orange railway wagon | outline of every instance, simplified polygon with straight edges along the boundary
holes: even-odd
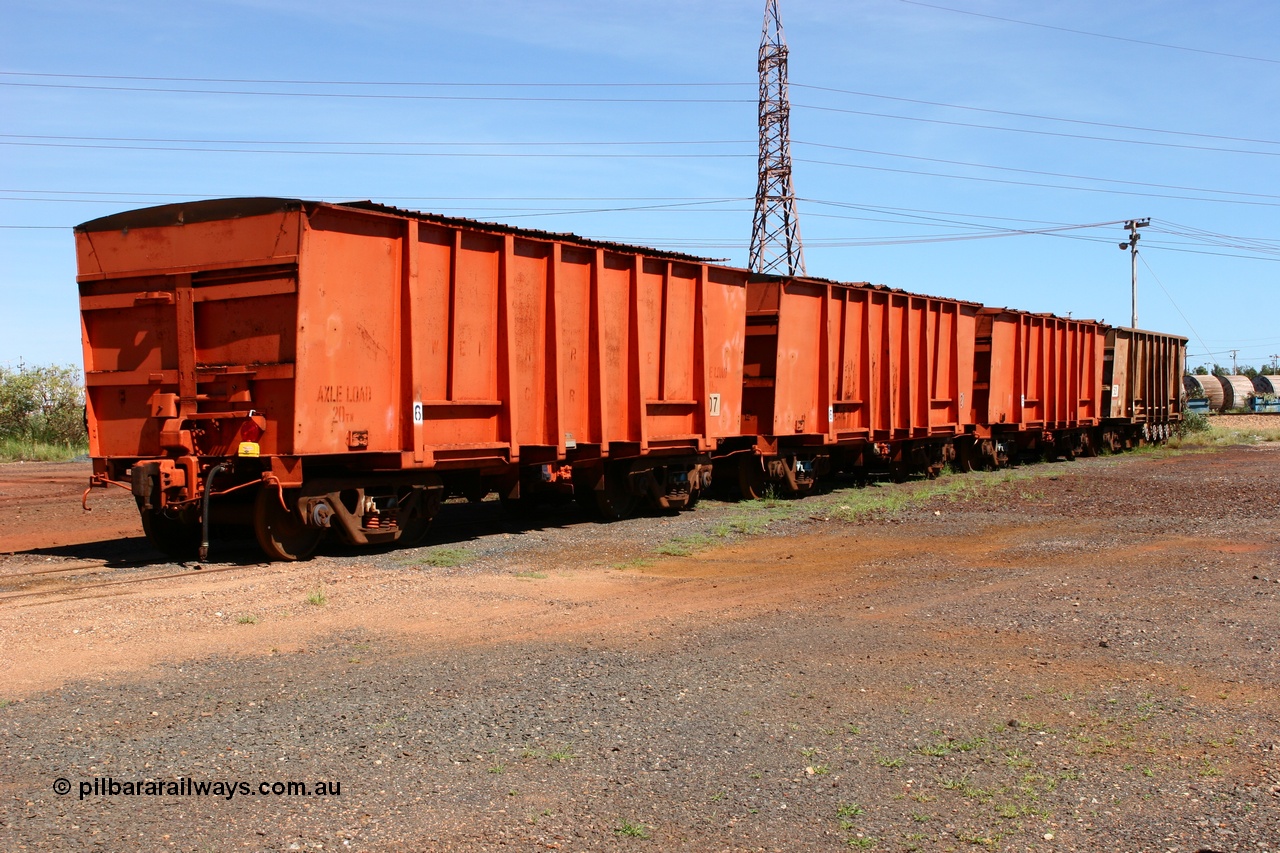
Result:
[[[827,471],[886,472],[901,478],[912,472],[937,473],[950,454],[953,440],[973,433],[968,414],[972,406],[974,329],[978,304],[918,295],[867,284],[845,284],[811,279],[754,277],[748,285],[747,341],[745,350],[742,437],[722,441],[717,456],[717,482],[736,483],[742,495],[754,498],[770,487],[789,492],[804,492]]]
[[[1183,373],[1185,364],[1187,337],[1116,326],[1107,330],[1103,393],[1103,416],[1102,445],[1112,450],[1132,447],[1143,441],[1158,441],[1170,438],[1183,416]]]
[[[1107,327],[1092,320],[1078,320],[1001,308],[981,308],[977,317],[976,368],[973,417],[977,425],[977,440],[964,462],[978,464],[1003,464],[1009,454],[1091,455],[1096,451],[1094,434],[1103,417],[1102,389]]]
[[[529,501],[548,491],[568,492],[606,517],[626,516],[640,501],[672,510],[691,504],[710,482],[710,453],[719,438],[740,434],[746,273],[683,255],[405,211],[369,203],[334,204],[272,198],[198,201],[131,211],[88,222],[75,229],[94,485],[130,487],[149,540],[171,555],[207,552],[209,519],[251,524],[267,555],[286,560],[307,556],[330,529],[353,544],[419,541],[442,498],[455,494]]]

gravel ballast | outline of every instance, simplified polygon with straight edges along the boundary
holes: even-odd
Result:
[[[737,850],[1280,851],[1280,510],[1280,450],[1264,445],[1201,452],[1154,452],[747,505],[707,503],[691,514],[602,525],[583,522],[570,507],[514,524],[486,505],[453,510],[431,547],[366,555],[331,549],[307,565],[285,567],[230,561],[228,570],[100,588],[104,575],[33,586],[15,578],[36,559],[25,551],[0,568],[12,596],[0,605],[0,644],[9,674],[0,685],[0,836],[5,850]],[[195,783],[245,783],[229,796],[188,792]],[[271,795],[271,783],[307,782],[308,796]],[[180,574],[183,567],[154,565],[108,577]],[[175,785],[177,790],[124,794],[125,783]],[[315,796],[315,783],[340,784],[340,793]]]

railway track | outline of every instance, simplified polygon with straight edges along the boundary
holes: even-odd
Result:
[[[197,571],[202,575],[245,570],[266,567],[266,563],[214,566],[186,569],[180,572],[169,572],[161,574],[149,574],[70,587],[62,586],[55,589],[44,588],[36,589],[19,589],[15,591],[0,591],[0,605],[16,602],[18,607],[32,606],[52,600],[64,602],[99,599],[118,594],[113,592],[84,595],[84,592],[125,587],[171,579],[191,577]],[[68,591],[76,593],[75,595],[59,595]],[[7,576],[0,583],[8,581]]]
[[[258,561],[259,553],[252,547],[252,539],[232,544],[224,543],[214,553],[214,562],[205,564],[164,562],[146,546],[139,546],[136,559],[80,560],[68,563],[15,566],[9,571],[0,563],[0,606],[30,606],[47,603],[97,599],[119,594],[151,582],[263,568],[271,564]],[[534,516],[518,518],[504,512],[496,500],[473,503],[460,500],[446,502],[423,548],[451,545],[487,535],[521,532],[528,529],[581,523],[585,519],[573,505],[540,509]],[[338,547],[328,551],[327,558],[341,562],[366,560],[369,552],[351,553]],[[95,576],[105,574],[112,576],[101,580],[92,580]],[[223,562],[227,557],[236,562]]]

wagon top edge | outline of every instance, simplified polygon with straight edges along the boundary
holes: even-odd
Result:
[[[864,281],[843,281],[814,276],[797,276],[751,273],[749,282],[775,282],[831,286],[847,289],[856,289],[890,293],[909,297],[981,308],[982,304],[972,300],[961,298],[931,295]]]
[[[309,213],[322,208],[329,208],[392,216],[495,234],[507,234],[540,240],[553,241],[629,254],[636,254],[696,264],[725,265],[724,259],[713,259],[660,249],[593,239],[566,232],[552,232],[403,209],[370,201],[327,202],[277,197],[241,197],[180,202],[125,211],[91,220],[74,227],[77,233],[108,232],[139,228],[157,228],[266,215],[300,210]]]
[[[1093,326],[1102,329],[1108,329],[1115,328],[1104,321],[1078,317],[1064,316],[1048,312],[1040,312],[1009,307],[989,306],[983,306],[980,310],[979,314],[992,316],[1009,315],[1060,321],[1066,323],[1072,323],[1084,326]]]
[[[1112,330],[1119,332],[1172,339],[1180,342],[1185,345],[1190,341],[1188,337],[1171,333],[1133,327],[1117,326],[1110,326]]]

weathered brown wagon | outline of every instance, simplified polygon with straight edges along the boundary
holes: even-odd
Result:
[[[1182,420],[1184,392],[1182,382],[1187,338],[1137,329],[1117,327],[1107,329],[1105,366],[1103,380],[1103,425],[1102,444],[1113,450],[1144,440],[1157,440],[1169,438]]]

